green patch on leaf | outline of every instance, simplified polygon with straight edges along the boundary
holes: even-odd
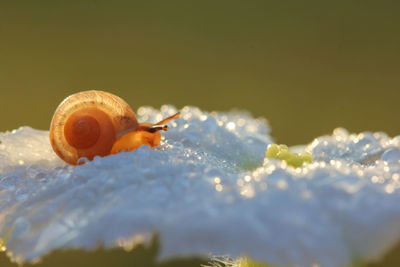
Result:
[[[240,267],[272,267],[271,265],[267,265],[267,264],[256,261],[247,257],[242,257],[237,260],[237,266]]]
[[[272,144],[268,146],[266,153],[266,158],[272,158],[281,160],[285,161],[288,165],[295,167],[300,167],[304,164],[307,163],[311,163],[313,159],[313,158],[311,154],[312,153],[306,152],[300,154],[289,152],[289,150],[287,146],[283,145]]]

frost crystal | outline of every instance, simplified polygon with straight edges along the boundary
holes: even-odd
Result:
[[[74,167],[65,165],[53,152],[48,141],[48,132],[24,127],[14,131],[0,134],[0,238],[11,257],[20,262],[32,261],[55,249],[64,248],[93,248],[100,243],[107,247],[123,246],[130,247],[138,242],[146,242],[154,232],[158,233],[162,244],[161,257],[225,254],[235,257],[245,254],[276,266],[310,266],[314,264],[330,267],[343,266],[355,260],[367,260],[379,257],[400,238],[400,137],[390,138],[382,133],[349,134],[343,129],[336,129],[332,135],[318,138],[304,149],[313,153],[314,162],[299,168],[293,168],[278,160],[263,161],[267,146],[272,143],[265,120],[251,118],[248,114],[239,112],[223,113],[207,113],[193,107],[187,107],[182,110],[182,118],[171,123],[171,130],[165,133],[165,139],[159,151],[143,147],[134,151],[96,159],[82,166]],[[173,106],[164,106],[159,110],[145,107],[138,110],[139,121],[156,121],[177,111]]]

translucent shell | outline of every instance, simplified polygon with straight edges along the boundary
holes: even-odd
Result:
[[[117,137],[124,133],[134,131],[138,128],[138,124],[135,114],[129,105],[122,99],[112,94],[102,91],[91,90],[74,94],[66,98],[57,108],[51,122],[50,129],[50,141],[54,151],[58,156],[66,162],[73,165],[78,165],[80,158],[84,157],[91,160],[96,156],[105,156],[110,154]]]

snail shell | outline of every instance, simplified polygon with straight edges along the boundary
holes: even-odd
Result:
[[[135,131],[138,127],[138,123],[134,112],[128,104],[121,98],[110,93],[102,91],[91,90],[77,93],[66,98],[57,108],[51,122],[50,129],[50,141],[53,149],[58,156],[66,162],[73,165],[79,165],[79,159],[84,157],[91,160],[96,156],[104,156],[109,155],[114,143],[120,134],[129,131]]]

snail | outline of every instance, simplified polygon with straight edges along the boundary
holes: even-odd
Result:
[[[138,123],[135,113],[127,103],[119,97],[110,93],[102,91],[91,90],[81,92],[71,95],[62,101],[55,111],[51,121],[49,136],[52,147],[56,154],[63,160],[72,165],[78,165],[84,163],[79,159],[84,158],[91,160],[96,156],[102,157],[124,151],[130,151],[135,149],[142,145],[147,145],[152,148],[160,145],[161,137],[160,130],[168,130],[166,123],[179,117],[179,112],[154,124],[150,123]]]

